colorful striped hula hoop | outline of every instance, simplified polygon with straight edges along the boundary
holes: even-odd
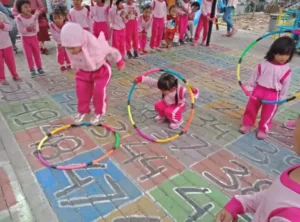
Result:
[[[184,82],[187,88],[191,98],[191,106],[189,119],[181,131],[181,132],[171,137],[163,139],[155,139],[143,133],[136,125],[133,119],[131,112],[131,107],[130,103],[132,95],[136,85],[135,81],[132,86],[128,95],[128,106],[127,104],[129,118],[133,126],[136,130],[139,135],[148,140],[152,142],[161,143],[166,143],[174,140],[181,136],[182,134],[186,133],[192,121],[194,114],[194,103],[195,101],[193,93],[191,87],[187,81],[183,78],[183,76],[176,72],[172,70],[166,69],[155,69],[151,70],[141,74],[140,76],[147,76],[153,73],[158,72],[165,72],[173,75],[178,78]]]
[[[79,125],[72,124],[63,126],[53,130],[42,139],[39,144],[37,149],[38,155],[38,157],[42,164],[48,167],[49,167],[60,170],[69,170],[85,168],[85,167],[98,164],[100,162],[105,159],[113,153],[120,144],[120,137],[118,133],[111,127],[107,125],[103,124],[99,124],[98,126],[103,127],[109,130],[114,133],[115,137],[115,143],[112,149],[110,149],[107,153],[95,160],[91,161],[87,163],[83,163],[74,165],[64,166],[58,165],[54,165],[45,160],[45,159],[42,154],[42,148],[45,142],[49,139],[55,134],[59,132],[73,127],[88,126],[92,126],[90,123],[86,122]]]
[[[240,76],[241,64],[244,57],[252,47],[256,45],[259,41],[269,36],[277,34],[286,33],[293,33],[296,31],[294,30],[288,30],[280,31],[280,30],[278,31],[270,32],[260,37],[248,45],[247,47],[242,53],[238,62],[237,69],[237,79],[238,83],[246,95],[264,104],[283,104],[283,103],[291,101],[297,98],[300,98],[300,93],[298,93],[291,97],[286,99],[275,101],[261,100],[251,95],[251,93],[246,89],[241,81]]]

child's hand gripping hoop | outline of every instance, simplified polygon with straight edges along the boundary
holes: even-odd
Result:
[[[251,97],[251,98],[256,100],[264,104],[283,104],[283,103],[291,101],[297,98],[300,98],[300,93],[298,93],[291,97],[286,99],[275,101],[261,100],[251,95],[251,94],[245,87],[241,81],[240,76],[241,64],[244,57],[252,47],[256,45],[259,41],[267,37],[278,34],[287,33],[292,33],[296,30],[288,30],[280,31],[280,30],[278,31],[270,32],[262,36],[250,43],[242,53],[238,62],[237,69],[237,79],[238,83],[247,96]]]
[[[131,122],[133,126],[136,130],[139,135],[148,140],[152,142],[161,143],[166,143],[172,141],[176,139],[183,134],[186,133],[192,121],[194,114],[194,104],[195,100],[194,95],[192,91],[192,89],[188,82],[183,78],[183,76],[176,72],[172,70],[166,69],[155,69],[151,70],[141,74],[140,76],[147,76],[153,73],[158,72],[165,72],[173,75],[178,78],[184,82],[187,88],[191,98],[191,106],[189,119],[181,131],[181,132],[171,137],[163,139],[153,139],[152,137],[145,134],[137,127],[133,119],[131,112],[131,108],[130,103],[133,92],[137,83],[136,84],[135,80],[132,86],[128,95],[128,107],[127,105],[128,111],[128,115]]]
[[[113,153],[120,144],[120,137],[118,133],[111,127],[107,125],[103,124],[99,124],[98,126],[103,127],[109,130],[114,133],[115,137],[115,143],[112,149],[110,149],[107,153],[95,160],[91,161],[87,163],[83,163],[74,165],[65,166],[57,165],[53,165],[47,161],[45,159],[43,156],[41,151],[43,146],[45,142],[49,139],[55,134],[59,132],[73,127],[88,126],[92,126],[91,124],[86,122],[79,125],[73,125],[75,124],[67,125],[63,126],[53,130],[41,140],[38,146],[37,151],[38,157],[42,164],[48,167],[50,167],[59,170],[69,170],[85,168],[85,167],[98,164],[100,162],[105,159]]]

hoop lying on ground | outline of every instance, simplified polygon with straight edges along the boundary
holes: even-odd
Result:
[[[191,99],[191,107],[189,119],[181,131],[181,132],[171,137],[163,139],[153,139],[152,137],[145,134],[137,127],[133,119],[131,112],[131,108],[130,103],[132,95],[136,85],[135,81],[132,86],[128,95],[128,106],[127,104],[129,118],[134,128],[135,128],[139,135],[148,140],[152,142],[163,143],[169,142],[176,139],[183,134],[186,133],[192,121],[194,114],[194,101],[195,101],[193,93],[191,87],[187,81],[183,78],[183,76],[176,72],[172,70],[166,69],[154,69],[152,70],[151,70],[141,74],[140,76],[147,76],[153,73],[158,72],[165,72],[173,75],[178,78],[184,82],[189,92]]]
[[[241,55],[237,66],[237,80],[240,86],[247,96],[248,96],[262,103],[267,104],[283,104],[283,103],[291,101],[297,98],[300,98],[300,93],[298,93],[291,97],[286,99],[275,101],[261,100],[251,95],[251,93],[247,90],[243,84],[240,79],[240,76],[241,64],[244,57],[250,49],[254,46],[261,40],[269,36],[277,34],[286,33],[292,33],[296,30],[287,30],[283,31],[276,31],[268,33],[260,37],[248,45]]]
[[[115,143],[112,149],[111,149],[104,155],[95,160],[85,163],[73,165],[65,166],[57,165],[53,165],[50,163],[46,161],[41,152],[43,144],[55,134],[59,132],[73,127],[88,126],[93,126],[89,123],[83,123],[79,125],[70,124],[72,125],[66,125],[59,128],[55,129],[52,131],[41,140],[39,144],[37,149],[38,153],[38,157],[42,164],[48,167],[49,167],[60,170],[67,170],[78,169],[97,164],[111,155],[114,151],[120,144],[120,137],[118,133],[114,131],[114,129],[109,126],[104,124],[101,124],[97,125],[107,129],[114,133],[115,137]]]

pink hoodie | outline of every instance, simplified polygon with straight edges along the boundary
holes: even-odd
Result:
[[[121,15],[122,12],[125,11],[124,9],[120,10],[118,10],[116,6],[112,6],[109,11],[109,16],[111,24],[111,28],[115,30],[121,30],[125,28],[125,23],[129,22],[128,21],[126,18],[122,18]]]
[[[82,27],[87,29],[92,30],[93,20],[92,22],[91,16],[89,11],[86,7],[82,7],[81,9],[72,8],[69,12],[68,16],[68,20],[72,22],[80,24]]]
[[[62,28],[65,24],[61,27],[59,27],[55,24],[54,23],[50,23],[50,29],[52,37],[57,44],[58,45],[59,45],[61,44],[61,40],[60,35]]]
[[[35,15],[25,16],[24,16],[20,14],[20,15],[17,16],[16,21],[18,30],[21,36],[36,36],[39,31],[38,19]]]
[[[183,15],[189,15],[192,11],[191,7],[191,3],[189,1],[187,2],[182,1],[178,11],[179,15],[185,16]]]
[[[0,40],[1,38],[0,45],[0,49],[4,49],[9,47],[13,45],[12,44],[11,40],[9,36],[9,31],[13,30],[12,29],[12,26],[9,20],[5,14],[1,12],[0,13]]]
[[[212,0],[203,0],[202,3],[201,11],[201,15],[208,16],[210,16],[212,8]],[[215,12],[215,18],[217,15],[217,6]]]
[[[134,3],[130,5],[128,3],[124,3],[123,6],[127,16],[128,21],[129,20],[133,20],[138,18],[139,16],[139,9],[135,3]],[[137,15],[135,15],[134,11],[137,12]]]
[[[122,67],[124,64],[122,57],[118,50],[110,46],[106,40],[103,32],[101,32],[98,39],[92,34],[82,28],[79,24],[75,23],[67,22],[63,27],[61,31],[61,43],[63,47],[81,47],[81,52],[74,55],[70,53],[66,50],[70,60],[73,68],[80,69],[86,72],[92,72],[98,70],[106,61],[108,55],[112,58],[114,62],[116,62],[118,67]]]
[[[138,19],[138,25],[139,23],[138,30],[140,32],[145,32],[147,33],[150,29],[152,25],[153,17],[151,16],[148,21],[145,21],[144,16],[143,18],[143,14],[141,14]]]
[[[153,0],[152,3],[152,13],[154,18],[164,18],[166,23],[167,19],[167,6],[165,1],[163,0]]]

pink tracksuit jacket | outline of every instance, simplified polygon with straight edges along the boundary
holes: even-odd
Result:
[[[72,8],[69,12],[68,16],[68,20],[72,22],[80,24],[84,29],[88,31],[92,31],[92,23],[91,16],[89,11],[86,7],[82,7],[81,9]]]
[[[109,40],[110,36],[109,26],[108,21],[109,9],[110,9],[109,5],[105,4],[103,5],[96,4],[91,6],[91,18],[93,21],[93,32],[96,37],[99,37],[100,33],[100,32],[104,32],[104,33],[106,40]]]
[[[300,222],[300,184],[297,183],[291,180],[288,174],[293,170],[300,167],[300,165],[296,165],[288,169],[281,174],[273,183],[268,189],[254,194],[246,195],[236,195],[226,204],[225,209],[228,211],[236,218],[238,214],[252,213],[254,216],[252,222]]]
[[[132,46],[135,51],[137,51],[139,48],[138,29],[138,25],[139,9],[135,3],[134,3],[130,5],[128,3],[124,3],[123,6],[127,16],[126,31],[125,29],[126,35],[126,50],[129,51],[130,51]]]

